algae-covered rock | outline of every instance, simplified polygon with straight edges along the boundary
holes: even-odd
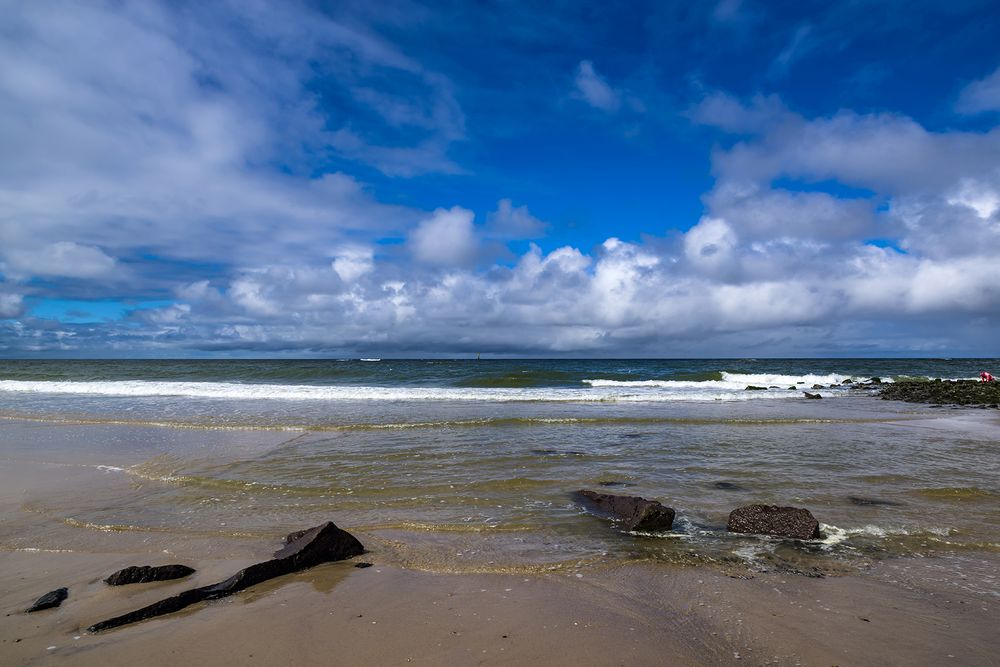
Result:
[[[1000,402],[1000,382],[982,382],[973,380],[939,381],[903,381],[882,385],[880,392],[881,398],[885,400],[955,405],[989,405]]]

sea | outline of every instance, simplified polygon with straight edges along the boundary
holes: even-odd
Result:
[[[372,358],[305,360],[0,360],[0,464],[33,463],[72,472],[60,491],[24,495],[21,518],[0,528],[1,549],[100,550],[107,535],[128,536],[150,551],[167,551],[180,542],[203,544],[209,554],[227,556],[249,540],[267,540],[329,519],[354,532],[385,562],[437,572],[579,572],[629,562],[784,571],[822,577],[861,570],[892,559],[921,558],[996,563],[1000,548],[1000,411],[880,401],[877,385],[902,379],[977,378],[981,370],[1000,371],[999,359],[768,359],[460,360]],[[821,538],[804,542],[727,533],[728,512],[753,502],[808,507],[821,524]],[[656,534],[631,533],[576,501],[580,488],[656,499],[677,510],[674,530]],[[978,577],[971,585],[1000,596],[1000,583]]]

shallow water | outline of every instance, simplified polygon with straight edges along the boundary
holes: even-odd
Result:
[[[2,548],[93,549],[106,533],[133,534],[149,549],[167,548],[179,539],[196,537],[219,549],[229,541],[271,537],[328,519],[358,532],[389,561],[435,571],[574,570],[591,564],[639,560],[836,573],[897,556],[934,556],[1000,552],[1000,460],[994,411],[938,409],[880,401],[866,389],[825,386],[826,401],[807,400],[787,388],[760,392],[713,385],[711,390],[689,384],[745,384],[692,362],[673,374],[703,373],[703,380],[658,378],[652,361],[601,389],[580,376],[619,373],[627,364],[587,367],[588,362],[545,362],[546,386],[500,387],[521,397],[467,395],[479,374],[445,367],[396,385],[375,383],[373,372],[356,369],[354,384],[312,377],[311,384],[287,384],[290,369],[270,364],[183,379],[196,387],[178,391],[176,366],[137,380],[139,369],[75,368],[41,380],[37,366],[12,373],[8,361],[0,394],[0,456],[9,461],[80,467],[99,481],[56,493],[26,495],[22,508],[27,519],[0,532]],[[678,510],[674,531],[657,535],[627,534],[575,504],[570,494],[581,487],[655,498]],[[823,539],[805,543],[726,534],[726,517],[734,507],[757,502],[808,506],[823,525]],[[794,383],[884,374],[890,362],[838,369],[834,360],[824,366],[747,368],[744,374]],[[560,396],[562,392],[627,391],[595,400]],[[420,398],[379,395],[370,388],[423,391]],[[325,395],[288,397],[292,386],[319,388]],[[908,374],[937,369],[957,378],[967,371],[957,367],[911,368]],[[249,390],[212,395],[218,383]],[[282,381],[268,395],[264,370]],[[729,399],[703,400],[706,392],[738,395]]]

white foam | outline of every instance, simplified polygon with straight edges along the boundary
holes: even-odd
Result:
[[[737,400],[800,397],[800,392],[786,389],[800,381],[807,384],[797,386],[809,388],[816,383],[831,383],[848,376],[795,376],[724,374],[724,380],[699,382],[646,380],[639,381],[584,380],[581,387],[496,388],[436,387],[384,387],[380,386],[264,384],[223,382],[131,381],[48,381],[0,380],[0,393],[133,397],[182,397],[236,400],[351,401],[535,401],[558,402],[648,402]],[[780,390],[744,391],[749,384],[782,386]]]
[[[119,397],[183,397],[238,400],[352,401],[499,401],[610,402],[744,400],[761,397],[762,393],[697,387],[686,391],[661,391],[630,387],[578,388],[489,388],[334,386],[255,384],[204,382],[200,383],[143,381],[70,382],[0,381],[0,392]]]
[[[788,392],[790,387],[795,387],[796,392],[805,389],[810,389],[815,385],[828,386],[841,383],[848,379],[853,379],[851,375],[836,374],[818,375],[814,374],[796,375],[724,373],[719,380],[692,381],[674,380],[634,380],[584,379],[583,383],[595,388],[659,389],[676,391],[721,392],[730,392],[743,391],[749,386],[777,387],[776,391]]]

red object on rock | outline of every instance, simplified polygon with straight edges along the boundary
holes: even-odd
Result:
[[[988,372],[984,371],[980,373],[980,378],[981,382],[992,382],[996,379]]]

